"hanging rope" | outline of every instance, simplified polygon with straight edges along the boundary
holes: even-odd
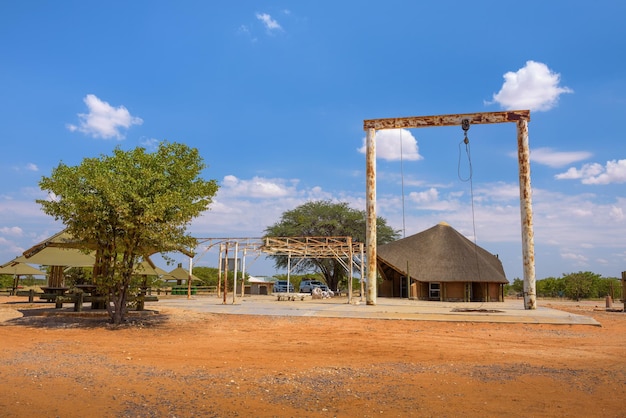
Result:
[[[401,178],[401,186],[402,206],[402,210],[403,238],[406,237],[405,216],[405,201],[404,184],[403,161],[403,148],[402,127],[400,130],[400,156]]]
[[[470,127],[470,123],[468,119],[462,119],[462,128],[464,132],[464,139],[459,144],[458,172],[458,176],[461,181],[470,183],[471,213],[472,211],[472,223],[474,240],[476,265],[479,278],[480,280],[480,264],[478,260],[478,251],[476,229],[474,200],[473,181],[473,171],[470,147],[470,142],[467,133]],[[465,144],[465,151],[468,161],[469,172],[467,178],[462,177],[461,172],[461,144]]]

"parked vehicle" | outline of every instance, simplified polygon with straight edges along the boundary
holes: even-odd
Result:
[[[320,281],[314,280],[303,280],[300,284],[299,291],[302,293],[312,293],[313,289],[315,288],[319,288],[323,291],[328,291],[329,289],[327,285]]]
[[[276,293],[288,292],[292,293],[296,291],[295,290],[293,284],[285,280],[278,280],[274,283],[273,292]]]

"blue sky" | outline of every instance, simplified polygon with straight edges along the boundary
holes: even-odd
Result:
[[[626,60],[626,2],[608,0],[560,3],[531,0],[512,8],[501,2],[318,1],[314,2],[202,1],[23,1],[0,4],[0,134],[3,158],[0,187],[0,262],[9,261],[30,246],[59,231],[63,226],[41,212],[34,199],[45,197],[37,182],[61,162],[76,166],[83,158],[109,154],[115,148],[153,147],[161,140],[181,142],[197,148],[208,165],[203,177],[218,180],[221,187],[210,210],[189,227],[195,237],[258,237],[286,211],[310,200],[331,199],[365,210],[364,119],[528,109],[537,279],[583,270],[617,278],[626,268],[626,73],[623,68]],[[523,275],[515,124],[472,126],[469,131],[474,201],[467,178],[469,171],[461,127],[430,128],[380,132],[377,138],[378,214],[407,236],[446,221],[476,242],[502,259],[509,280]],[[261,259],[248,265],[251,274],[273,274],[272,264]],[[216,265],[216,257],[204,254],[198,265]]]

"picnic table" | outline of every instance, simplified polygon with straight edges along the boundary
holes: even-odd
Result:
[[[40,295],[40,299],[45,299],[49,301],[55,301],[55,308],[62,308],[62,299],[70,288],[68,287],[56,287],[42,286],[41,289],[44,293]]]
[[[74,286],[83,292],[83,296],[86,301],[91,301],[91,309],[106,309],[105,300],[103,296],[96,293],[97,287],[95,284],[79,284]]]

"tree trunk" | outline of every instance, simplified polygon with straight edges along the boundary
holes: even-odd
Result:
[[[117,294],[112,293],[109,295],[110,301],[107,305],[107,310],[109,314],[111,321],[114,325],[119,325],[123,323],[125,319],[127,310],[127,306],[126,305],[128,288],[126,286],[122,286],[120,290],[119,287]],[[112,307],[110,302],[114,305]]]

